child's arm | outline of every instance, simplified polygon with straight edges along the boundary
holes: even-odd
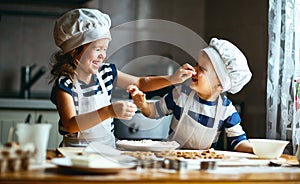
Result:
[[[130,102],[126,101],[118,101],[94,111],[78,115],[76,114],[75,109],[74,103],[71,95],[62,90],[57,90],[57,109],[61,120],[64,126],[68,132],[73,133],[88,129],[92,127],[109,118],[116,118],[128,120],[131,119],[137,109],[136,105]]]
[[[147,102],[146,99],[145,94],[141,91],[139,90],[137,86],[133,85],[129,85],[131,86],[128,86],[128,92],[130,93],[135,104],[140,110],[144,116],[145,115],[147,117],[151,117],[151,118],[155,116],[155,107],[154,103]]]
[[[136,85],[138,89],[144,92],[152,91],[166,87],[172,85],[181,83],[185,81],[191,77],[195,72],[194,67],[188,64],[184,64],[179,68],[177,70],[173,75],[165,76],[156,76],[142,77],[138,77],[124,73],[120,71],[118,71],[118,75],[117,86],[122,88],[127,90],[129,85]]]
[[[240,152],[241,152],[253,153],[253,148],[251,144],[247,139],[246,141],[244,141],[237,145],[237,147],[233,150]]]

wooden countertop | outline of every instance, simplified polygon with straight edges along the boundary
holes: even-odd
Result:
[[[133,184],[142,183],[152,184],[159,183],[169,184],[180,183],[202,183],[206,184],[221,183],[242,183],[246,184],[253,183],[282,183],[300,183],[300,166],[270,167],[224,167],[209,171],[194,170],[176,171],[157,169],[145,169],[135,170],[137,169],[124,170],[116,174],[101,175],[97,174],[84,174],[72,173],[62,168],[59,168],[48,163],[46,167],[38,168],[32,168],[28,171],[9,172],[1,173],[0,176],[0,184],[5,183],[26,183],[30,184],[41,183],[53,183],[57,184],[61,183],[68,184],[79,184],[102,183],[118,184],[121,183],[135,183]],[[294,156],[284,155],[282,157],[289,161],[291,163],[299,163]],[[50,155],[50,158],[54,155]]]
[[[219,183],[279,183],[287,183],[300,182],[300,173],[265,173],[225,174],[219,174],[211,173],[203,171],[190,171],[171,173],[154,171],[152,170],[146,170],[142,172],[139,172],[135,170],[131,170],[121,171],[120,173],[111,175],[78,175],[64,172],[56,168],[50,168],[43,170],[36,170],[24,172],[10,173],[5,173],[0,176],[0,183],[26,183],[30,184],[39,183],[63,183],[67,184],[70,183],[74,184],[91,183],[109,183],[113,184],[124,183],[171,183]]]

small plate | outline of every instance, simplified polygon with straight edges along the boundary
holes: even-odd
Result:
[[[54,158],[53,160],[52,158],[52,163],[58,166],[59,167],[64,169],[64,171],[70,171],[70,173],[75,172],[85,173],[104,174],[115,174],[123,170],[134,168],[134,165],[132,164],[108,167],[93,167],[75,166],[73,165],[71,159],[69,158]]]
[[[179,147],[181,145],[175,141],[161,141],[143,140],[136,141],[134,140],[118,140],[116,143],[116,144],[120,149],[128,151],[162,151],[173,150]]]

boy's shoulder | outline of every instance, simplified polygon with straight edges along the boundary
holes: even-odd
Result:
[[[223,94],[220,94],[221,99],[222,97],[223,102],[223,106],[230,106],[232,103],[232,101],[227,97],[225,93],[221,93]]]

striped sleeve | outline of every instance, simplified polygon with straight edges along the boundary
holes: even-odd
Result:
[[[57,90],[60,89],[66,92],[71,95],[72,95],[72,89],[73,85],[72,80],[68,78],[65,76],[61,76],[56,82],[56,83],[53,87],[51,93],[50,99],[52,103],[56,105],[57,103],[57,97],[56,99]]]
[[[72,80],[64,76],[63,76],[59,78],[58,84],[58,88],[63,90],[69,94],[72,95],[72,91],[73,85]]]
[[[175,113],[178,109],[179,105],[178,107],[177,103],[181,89],[181,86],[178,86],[176,87],[162,98],[161,97],[160,101],[155,102],[155,106],[156,110],[155,118],[159,118],[165,116],[165,115],[169,115],[173,113],[176,116],[177,113]]]
[[[113,64],[108,63],[104,63],[99,72],[102,76],[102,81],[103,79],[107,92],[108,90],[108,95],[111,96],[113,87],[113,84],[115,80],[117,77],[117,70],[115,65]]]
[[[229,144],[229,149],[232,150],[241,142],[248,139],[247,138],[246,135],[240,123],[241,123],[241,119],[235,108],[231,103],[228,107],[226,113],[227,113],[231,114],[224,120],[225,132],[226,130],[227,137]]]

